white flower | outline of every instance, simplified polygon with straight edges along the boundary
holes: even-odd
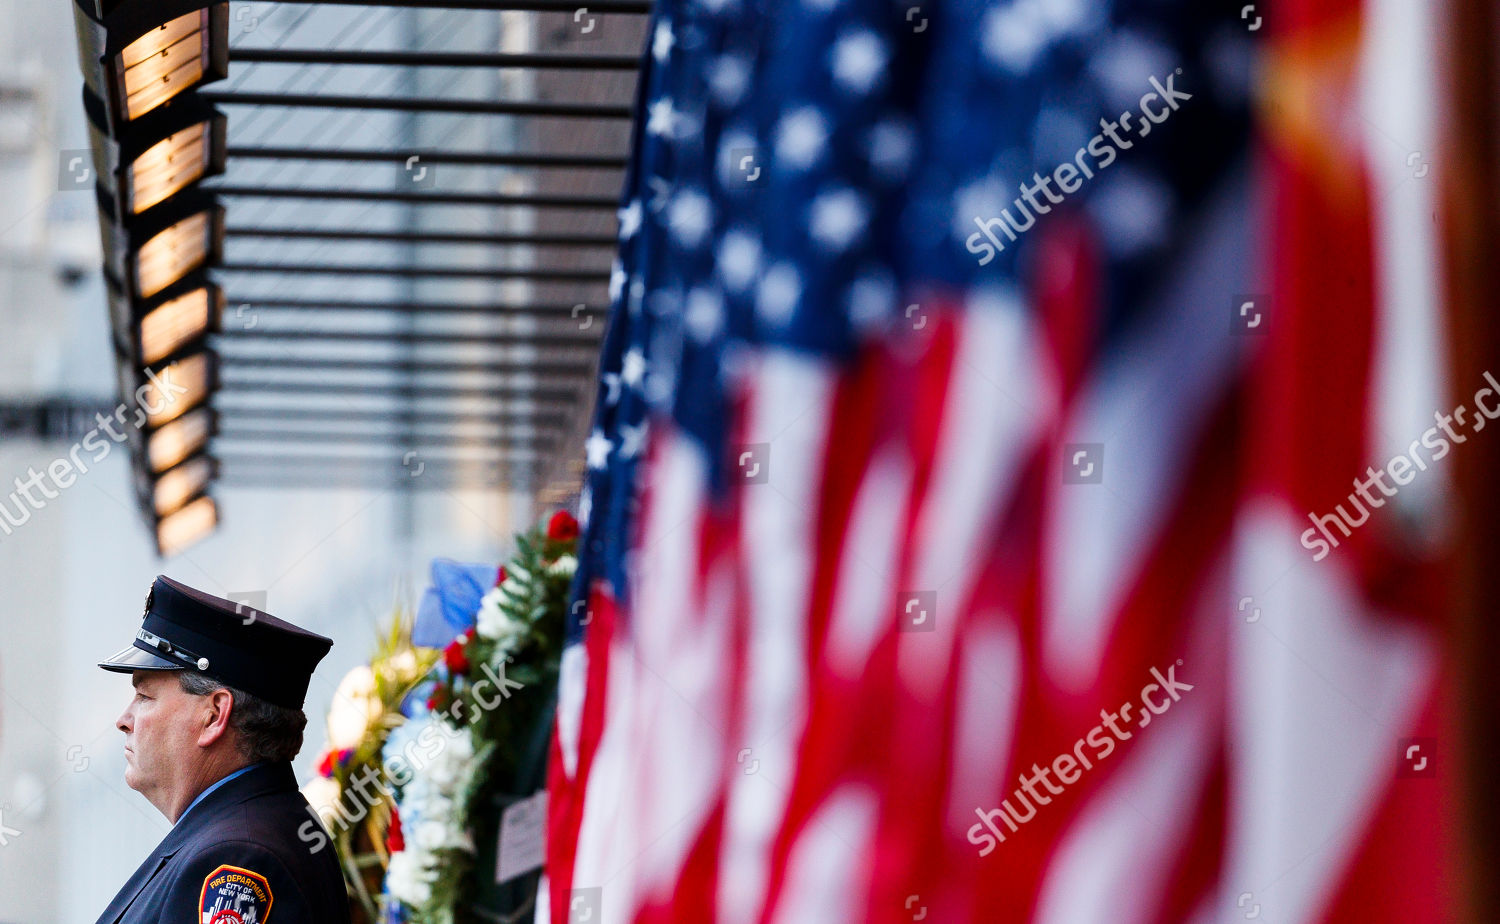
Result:
[[[505,583],[487,593],[481,602],[481,606],[476,618],[476,631],[480,636],[497,642],[501,650],[508,650],[514,647],[526,633],[528,629],[527,625],[510,617],[502,607],[502,603],[508,602],[505,592],[512,581],[509,577]],[[519,587],[509,588],[519,596]]]
[[[370,666],[361,666],[353,669],[343,678],[335,692],[328,717],[328,742],[331,749],[355,748],[360,744],[371,724],[378,721],[383,712],[383,707],[376,692],[376,678]]]
[[[408,647],[389,660],[389,667],[399,676],[409,676],[416,672],[418,665],[414,651]]]
[[[435,820],[428,820],[419,825],[413,833],[413,842],[420,850],[432,852],[448,847],[463,847],[465,843],[464,835],[452,825]]]
[[[422,864],[423,857],[417,851],[403,850],[391,855],[386,880],[387,888],[392,896],[412,907],[422,907],[431,899],[432,883],[436,881],[438,874],[437,868]]]
[[[492,636],[501,651],[511,651],[517,647],[526,634],[526,627],[521,623],[506,619],[497,629]]]
[[[426,775],[432,784],[440,793],[445,794],[453,792],[470,768],[469,763],[472,759],[472,747],[467,748],[465,753],[459,753],[459,745],[455,743],[449,747],[433,761]]]
[[[515,562],[511,562],[506,566],[507,576],[506,581],[499,586],[504,587],[511,585],[508,589],[514,593],[518,591],[520,586],[520,582],[530,580],[532,576],[528,571]]]
[[[387,888],[391,895],[412,908],[424,908],[432,899],[432,883],[438,879],[443,861],[441,850],[475,851],[462,810],[462,797],[471,784],[476,767],[474,742],[468,730],[456,728],[432,713],[410,721],[402,729],[409,741],[401,756],[408,765],[412,776],[401,792],[398,810],[408,834],[406,849],[393,855],[387,871]]]

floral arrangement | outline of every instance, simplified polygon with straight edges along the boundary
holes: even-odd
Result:
[[[389,735],[404,724],[403,704],[440,658],[437,652],[411,645],[411,616],[398,608],[389,629],[379,641],[370,665],[353,668],[341,681],[328,716],[328,742],[317,764],[317,774],[302,791],[329,833],[344,869],[353,902],[351,911],[355,924],[371,924],[378,919],[378,900],[390,855],[386,833],[391,824],[394,806],[381,755]],[[317,832],[306,830],[310,845],[321,849]]]
[[[534,898],[535,881],[501,884],[475,871],[492,867],[500,814],[506,804],[540,789],[544,776],[546,733],[550,729],[569,588],[576,568],[577,521],[562,511],[516,538],[516,549],[467,619],[469,624],[441,649],[410,645],[412,633],[401,617],[369,668],[356,669],[341,686],[330,720],[330,743],[319,764],[320,777],[306,791],[332,833],[363,920],[388,924],[465,924],[520,910]],[[421,638],[452,637],[455,605],[448,599],[438,622],[418,616],[415,632]],[[458,587],[459,611],[475,607],[464,588],[475,569],[448,562],[443,573]]]
[[[388,897],[410,911],[404,915],[399,908],[389,908],[388,920],[453,921],[453,904],[445,899],[457,891],[474,847],[468,828],[465,808],[477,765],[472,736],[444,720],[438,712],[428,712],[412,719],[387,741],[386,762],[394,777],[408,781],[401,787],[386,841],[389,857],[385,886]],[[410,761],[410,744],[421,741],[431,758],[425,761]]]
[[[481,599],[472,627],[461,633],[444,649],[420,722],[429,724],[436,732],[416,731],[448,745],[431,765],[418,771],[398,793],[398,816],[407,824],[415,814],[423,835],[404,839],[404,850],[393,853],[386,885],[389,893],[406,914],[393,919],[421,924],[450,924],[454,911],[483,891],[468,873],[475,865],[474,828],[496,829],[498,809],[493,796],[526,787],[525,770],[532,769],[531,789],[540,784],[540,748],[526,746],[549,724],[562,644],[563,620],[576,563],[577,521],[561,510],[546,523],[516,538],[517,553],[499,570],[495,586]],[[475,816],[485,815],[481,826]]]

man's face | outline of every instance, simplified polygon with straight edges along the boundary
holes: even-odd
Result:
[[[136,693],[116,724],[125,734],[126,784],[160,807],[159,798],[170,798],[181,784],[181,778],[198,762],[198,738],[204,724],[205,698],[187,693],[181,689],[176,671],[155,671],[137,670],[131,674]]]

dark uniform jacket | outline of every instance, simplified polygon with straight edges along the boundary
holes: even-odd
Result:
[[[258,765],[214,790],[182,817],[149,858],[137,870],[98,919],[98,924],[314,924],[347,924],[349,920],[347,893],[333,846],[297,788],[290,762]]]

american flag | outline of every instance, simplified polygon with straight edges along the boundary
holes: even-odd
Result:
[[[1442,565],[1442,472],[1436,468],[1320,562],[1299,542],[1309,515],[1346,501],[1351,481],[1422,433],[1448,397],[1426,216],[1433,205],[1389,125],[1432,129],[1415,104],[1431,86],[1430,25],[1421,4],[1348,0],[1205,4],[1200,0],[662,1],[654,11],[636,103],[639,116],[620,214],[620,247],[580,518],[585,526],[551,760],[547,885],[538,919],[611,922],[1418,921],[1445,917],[1444,777],[1432,778],[1441,672],[1436,569]],[[1148,729],[1149,715],[1017,828],[982,824],[1033,768],[1071,753],[1104,716],[1171,671],[1188,689]],[[1055,175],[1060,202],[1033,185]]]

